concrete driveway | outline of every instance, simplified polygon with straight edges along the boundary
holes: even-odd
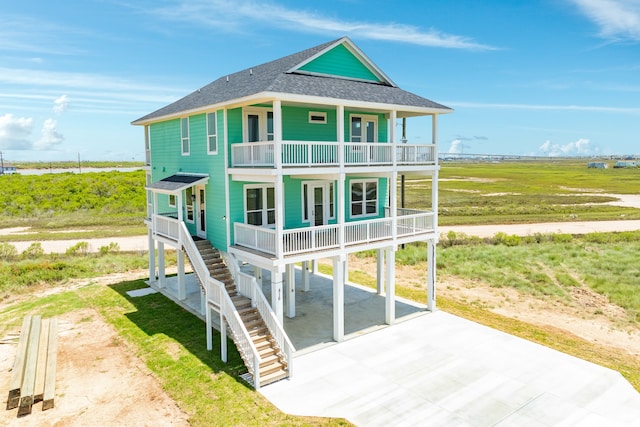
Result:
[[[625,426],[638,425],[640,418],[640,396],[619,373],[438,310],[386,328],[328,347],[295,357],[294,377],[262,388],[260,392],[284,412],[300,415],[342,417],[360,426]]]

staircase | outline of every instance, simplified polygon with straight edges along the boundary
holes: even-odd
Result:
[[[194,242],[211,276],[223,284],[250,335],[252,341],[259,353],[261,361],[260,366],[260,387],[288,377],[288,369],[286,361],[257,309],[251,306],[251,299],[240,295],[237,291],[235,282],[231,273],[222,259],[218,250],[213,248],[209,240],[194,240]],[[249,367],[249,363],[245,359],[245,364]],[[240,352],[244,360],[245,355]],[[234,337],[233,330],[230,335]]]

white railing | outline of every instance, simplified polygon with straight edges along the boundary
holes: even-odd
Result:
[[[400,144],[396,146],[396,160],[398,164],[434,164],[436,159],[436,146],[433,144],[428,145],[420,144]]]
[[[243,322],[228,293],[224,292],[220,307],[221,312],[227,323],[232,334],[233,340],[242,356],[249,372],[253,376],[254,382],[254,387],[257,391],[260,387],[260,365],[262,361],[258,351],[250,337],[250,335]]]
[[[340,144],[334,141],[282,141],[281,146],[282,150],[281,157],[283,167],[332,166],[339,166],[339,152],[341,145],[344,152],[344,164],[349,166],[370,165],[393,165],[393,150],[395,150],[396,164],[409,165],[434,164],[436,159],[436,145],[414,144],[366,143],[355,143],[347,142]],[[275,167],[275,142],[236,143],[232,145],[232,167]]]
[[[180,236],[180,231],[179,231],[181,222],[176,218],[166,215],[159,214],[155,214],[153,217],[154,227],[153,229],[155,234],[177,242]]]
[[[232,164],[234,167],[239,166],[274,166],[274,142],[255,142],[253,143],[238,143],[232,145]]]
[[[282,146],[282,166],[306,166],[310,165],[321,166],[334,166],[338,165],[338,142],[322,142],[300,141],[283,141]]]
[[[286,360],[289,377],[292,377],[293,354],[295,353],[295,349],[281,324],[278,321],[275,313],[267,301],[255,278],[255,277],[242,272],[238,272],[238,286],[243,289],[246,293],[239,292],[252,300],[252,306],[256,307],[269,331]]]
[[[379,240],[390,239],[392,236],[392,222],[390,218],[382,218],[380,219],[353,222],[345,224],[345,244],[349,245],[366,243]]]
[[[327,225],[314,227],[284,230],[283,235],[283,250],[285,255],[312,251],[320,249],[326,249],[339,247],[339,241],[338,237],[339,229],[338,225]]]
[[[258,250],[272,254],[275,254],[276,244],[276,234],[274,229],[247,224],[239,223],[234,223],[234,234],[236,243],[246,247]]]
[[[393,163],[392,154],[393,145],[386,143],[345,143],[344,146],[345,153],[344,160],[346,165],[389,165]]]
[[[282,235],[283,247],[283,256],[321,250],[327,250],[340,247],[340,224],[328,225],[284,230]],[[385,218],[379,218],[368,220],[350,222],[343,225],[344,231],[344,245],[351,245],[361,244],[393,238],[393,222],[388,207],[385,211]],[[276,234],[275,230],[268,228],[239,223],[234,223],[235,244],[276,256]],[[396,220],[396,236],[399,237],[431,232],[434,231],[434,212],[409,209],[398,209]]]

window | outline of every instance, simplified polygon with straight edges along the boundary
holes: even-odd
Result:
[[[171,207],[176,207],[176,196],[172,194],[168,196],[168,205]]]
[[[351,142],[357,143],[364,142],[370,143],[377,142],[377,117],[370,115],[352,115],[351,117],[350,138]]]
[[[194,205],[195,195],[193,187],[190,187],[185,190],[186,219],[187,221],[193,223],[194,221]]]
[[[350,202],[351,210],[351,217],[366,216],[370,216],[377,215],[378,211],[378,184],[377,180],[367,180],[363,181],[351,181],[351,198]]]
[[[245,189],[245,208],[246,216],[245,223],[260,226],[271,226],[275,225],[275,198],[274,187],[266,186],[247,186]]]
[[[327,122],[327,113],[325,112],[309,112],[309,123],[324,124],[328,123]]]
[[[181,119],[181,147],[182,155],[189,155],[190,151],[189,132],[189,118],[187,117]]]
[[[218,149],[217,126],[217,116],[216,112],[207,113],[207,132],[208,154],[217,154]]]

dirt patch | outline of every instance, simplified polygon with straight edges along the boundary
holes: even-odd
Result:
[[[622,350],[634,356],[640,356],[640,325],[630,324],[627,313],[620,307],[610,303],[606,297],[596,293],[585,286],[577,286],[572,288],[570,297],[565,301],[552,298],[538,297],[522,293],[513,288],[494,288],[485,283],[442,275],[438,277],[438,295],[477,306],[495,313],[536,325],[551,326],[565,330],[590,342]],[[426,280],[425,265],[415,266],[396,266],[396,279],[400,285],[424,289]],[[369,272],[376,272],[375,260],[371,258],[359,258],[351,256],[349,260],[349,268]]]
[[[6,397],[4,393],[0,414],[0,425],[30,426],[121,425],[157,425],[188,426],[188,418],[166,394],[153,375],[127,346],[110,325],[106,324],[97,312],[88,309],[59,316],[58,353],[55,408],[45,411],[41,411],[41,403],[34,405],[32,414],[17,418],[17,409],[5,411]],[[0,348],[0,389],[3,393],[7,390],[16,349],[16,344],[2,344]]]

